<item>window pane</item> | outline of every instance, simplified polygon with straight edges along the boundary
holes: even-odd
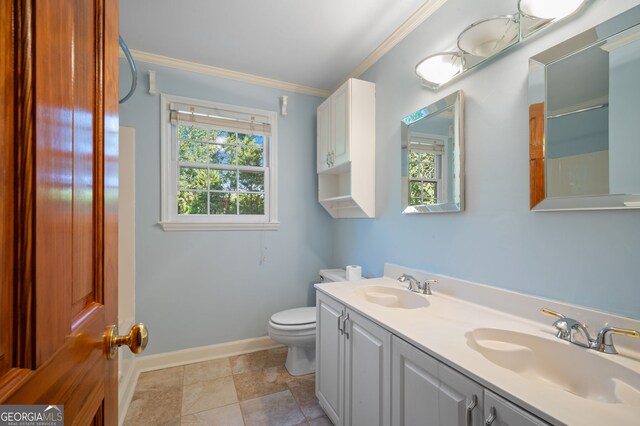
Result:
[[[208,163],[208,144],[200,142],[180,141],[178,145],[178,161],[194,162],[203,163]]]
[[[262,146],[263,144],[263,136],[259,136],[239,133],[237,135],[237,141],[236,143],[243,146]]]
[[[219,193],[210,193],[210,214],[237,214],[237,194],[228,192]]]
[[[218,164],[236,164],[236,147],[233,145],[228,145],[210,144],[210,151],[211,149],[210,159],[211,163]]]
[[[178,139],[182,140],[203,141],[213,141],[215,136],[213,133],[213,131],[192,125],[178,125]]]
[[[410,201],[409,205],[414,206],[422,205],[423,204],[420,198],[410,198]]]
[[[186,167],[180,167],[179,172],[179,189],[207,189],[207,169]]]
[[[238,154],[238,165],[256,166],[263,167],[264,165],[264,153],[263,149],[259,148],[248,147],[240,146]]]
[[[238,190],[244,191],[263,192],[264,190],[264,172],[251,172],[239,171]]]
[[[431,179],[435,178],[435,156],[432,154],[421,154],[421,177]]]
[[[237,171],[216,170],[212,169],[210,171],[210,189],[214,190],[235,191],[237,187]]]
[[[178,191],[178,214],[207,214],[207,192]]]
[[[424,200],[425,204],[438,204],[437,195],[437,182],[425,182],[423,187],[424,195]]]
[[[239,200],[240,214],[253,215],[264,215],[264,194],[253,194],[239,193]]]
[[[421,200],[422,198],[422,183],[420,182],[410,182],[410,198],[413,198]],[[420,203],[417,204],[421,204],[421,201]]]
[[[420,174],[420,171],[419,156],[416,152],[410,151],[409,152],[409,178],[418,178]]]

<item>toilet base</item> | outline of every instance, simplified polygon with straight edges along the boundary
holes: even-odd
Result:
[[[288,372],[293,376],[297,376],[315,373],[315,346],[289,346],[285,366]]]

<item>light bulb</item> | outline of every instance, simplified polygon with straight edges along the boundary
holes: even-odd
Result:
[[[518,7],[522,13],[528,16],[544,19],[560,19],[570,15],[576,11],[584,2],[586,0],[520,0]]]

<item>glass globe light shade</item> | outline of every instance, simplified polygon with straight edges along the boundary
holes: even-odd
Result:
[[[416,74],[428,84],[438,86],[448,82],[462,71],[463,67],[462,58],[457,52],[447,52],[445,53],[439,53],[428,57],[419,62],[415,70]]]
[[[518,6],[519,11],[525,15],[543,19],[560,19],[570,15],[576,11],[586,0],[520,0]]]

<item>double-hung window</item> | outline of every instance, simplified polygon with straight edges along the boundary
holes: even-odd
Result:
[[[171,96],[162,94],[162,118],[164,129],[162,141],[162,205],[161,224],[164,230],[249,229],[277,229],[277,224],[275,164],[276,160],[276,113]]]
[[[446,161],[445,139],[429,135],[422,135],[414,134],[409,142],[409,204],[413,206],[439,204],[446,202],[446,190],[445,186],[446,182],[441,178],[445,175]]]

